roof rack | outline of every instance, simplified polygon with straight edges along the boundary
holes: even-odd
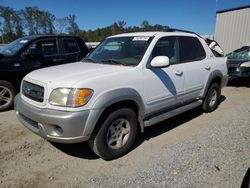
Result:
[[[170,28],[166,31],[169,32],[174,32],[178,31],[179,32],[183,32],[197,35],[198,37],[202,38],[204,37],[202,37],[198,34],[194,32],[186,30],[177,29],[173,28]]]

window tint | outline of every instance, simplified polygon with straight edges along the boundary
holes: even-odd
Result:
[[[78,44],[77,44],[76,40],[72,39],[63,39],[63,42],[65,53],[70,53],[79,52]]]
[[[180,61],[183,62],[194,61],[203,59],[206,56],[203,47],[200,42],[196,37],[179,37],[180,51]]]
[[[156,57],[157,56],[167,56],[169,58],[170,62],[170,64],[175,64],[179,62],[179,50],[177,37],[173,37],[175,36],[171,37],[166,37],[159,39],[154,48],[152,52],[152,58]]]
[[[29,47],[28,51],[36,53],[39,53],[45,55],[54,55],[58,54],[57,42],[56,39],[52,39],[48,40],[42,40],[34,43]]]

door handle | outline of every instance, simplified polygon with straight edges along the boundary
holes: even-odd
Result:
[[[206,70],[210,70],[212,68],[210,66],[206,65],[205,68]]]
[[[180,76],[182,76],[183,72],[179,70],[177,70],[173,73],[175,73],[175,75]]]
[[[59,59],[53,59],[54,62],[59,62],[63,60],[62,58],[57,58]]]

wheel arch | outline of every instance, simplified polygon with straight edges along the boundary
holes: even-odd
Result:
[[[216,71],[211,72],[211,74],[210,74],[207,82],[204,88],[204,89],[203,93],[202,98],[205,98],[209,88],[212,83],[218,83],[219,87],[221,88],[222,81],[223,77],[222,73],[218,70],[214,70]]]
[[[17,92],[20,90],[20,82],[19,81],[15,79],[7,78],[0,77],[0,81],[3,81],[11,83],[14,87]]]
[[[142,133],[144,130],[144,124],[143,120],[144,114],[144,110],[145,110],[143,101],[139,94],[136,90],[129,88],[121,88],[123,89],[118,89],[106,92],[96,99],[92,107],[90,108],[92,109],[89,117],[87,121],[87,125],[85,130],[84,131],[85,135],[91,136],[94,131],[100,127],[97,127],[97,126],[101,120],[102,121],[106,114],[110,111],[120,107],[127,107],[132,109],[135,113],[136,114],[141,131]]]

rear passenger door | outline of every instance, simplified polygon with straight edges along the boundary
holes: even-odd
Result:
[[[79,56],[81,52],[77,42],[76,39],[72,38],[62,38],[62,44],[63,48],[62,53],[62,62],[64,63],[68,63],[75,62],[81,60]]]
[[[180,59],[180,63],[183,64],[184,76],[185,76],[184,87],[184,101],[190,100],[194,100],[201,95],[202,92],[210,73],[210,68],[208,64],[207,63],[206,57],[206,53],[202,45],[200,40],[196,37],[182,36],[179,37]]]

